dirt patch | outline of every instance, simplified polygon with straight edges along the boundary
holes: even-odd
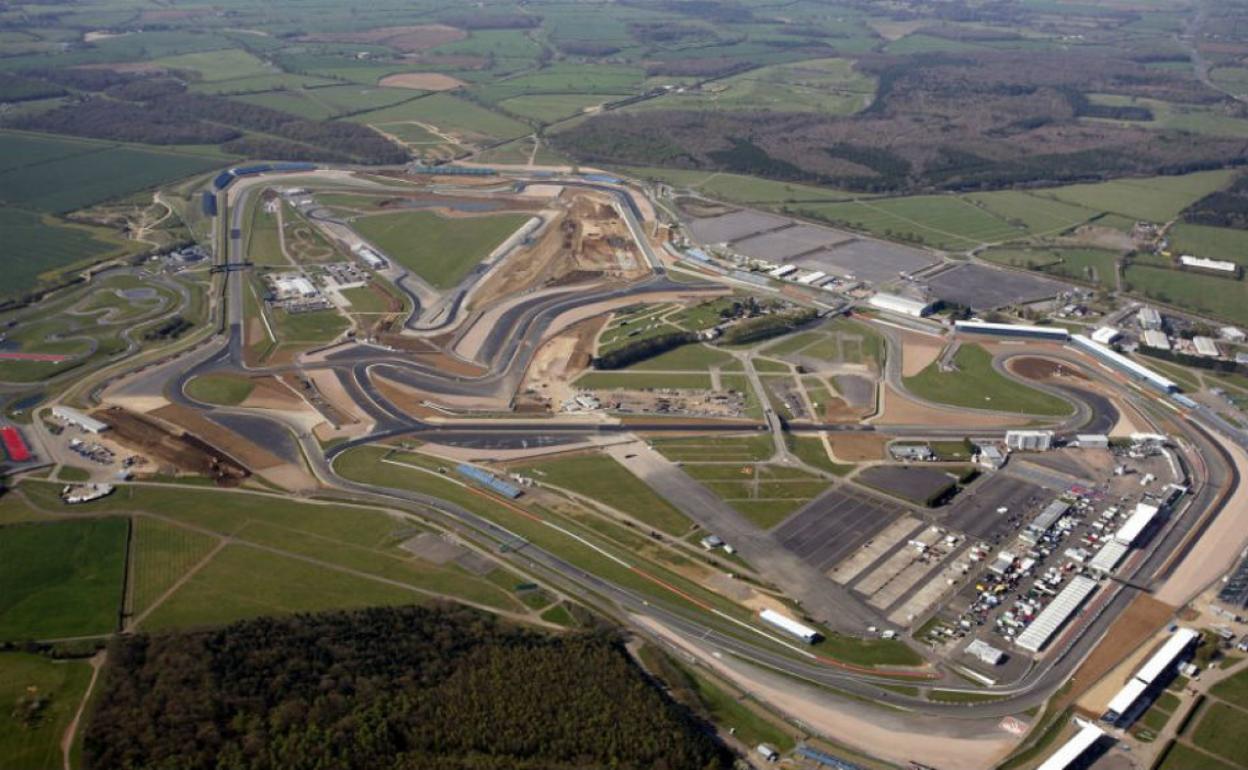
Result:
[[[378,85],[384,87],[391,87],[427,91],[447,91],[457,89],[466,85],[463,81],[443,73],[427,72],[425,73],[403,73],[386,76],[379,81]]]
[[[271,409],[281,411],[304,411],[308,406],[284,384],[272,376],[252,378],[253,390],[240,406],[247,408]]]
[[[1007,367],[1011,372],[1027,379],[1040,381],[1051,379],[1069,379],[1088,380],[1087,376],[1077,368],[1065,363],[1043,358],[1030,356],[1010,359],[1007,363]]]
[[[316,42],[339,42],[384,45],[402,52],[415,52],[437,47],[444,44],[465,39],[468,34],[463,30],[446,25],[434,24],[377,28],[360,32],[328,33],[305,36],[302,40]]]
[[[538,398],[548,406],[561,403],[572,396],[576,389],[569,384],[590,365],[595,339],[607,320],[606,314],[575,323],[562,333],[541,346],[534,356],[521,391]]]
[[[904,377],[911,377],[918,374],[938,359],[944,347],[943,341],[924,335],[910,334],[902,334],[901,338],[902,348],[902,372]]]
[[[1147,639],[1167,622],[1174,612],[1174,607],[1145,594],[1139,594],[1110,627],[1105,635],[1072,676],[1073,688],[1064,700],[1069,703],[1093,690],[1093,686],[1141,646],[1141,641]],[[1065,704],[1055,705],[1053,709],[1064,708]],[[1099,719],[1101,713],[1089,715]]]
[[[373,383],[384,398],[396,407],[408,415],[416,417],[429,417],[442,415],[442,413],[425,405],[427,395],[415,389],[392,381],[382,377],[377,376],[372,378]]]
[[[243,463],[194,435],[188,433],[176,434],[155,421],[117,407],[111,407],[96,415],[109,425],[111,439],[164,465],[183,471],[200,474],[214,478],[221,486],[235,486],[251,474]],[[170,406],[157,411],[156,416],[163,417],[162,412],[183,407]]]
[[[883,425],[905,425],[947,427],[981,428],[1018,426],[1026,424],[1026,418],[1003,415],[978,414],[967,411],[947,410],[930,407],[914,401],[900,394],[890,386],[886,386],[881,389],[881,415],[871,421]]]
[[[193,409],[174,404],[156,411],[151,415],[179,427],[216,447],[221,447],[221,452],[234,459],[243,466],[254,472],[287,464],[281,458],[239,434],[205,418],[201,413]]]
[[[877,461],[885,458],[885,448],[888,442],[888,437],[870,434],[828,433],[828,441],[834,456],[839,460],[845,462],[854,462]]]

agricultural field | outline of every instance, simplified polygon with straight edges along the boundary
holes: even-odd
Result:
[[[988,249],[978,254],[979,258],[993,263],[1037,271],[1057,277],[1095,284],[1105,288],[1113,288],[1116,284],[1116,265],[1119,257],[1117,253],[1103,249],[1036,246],[1038,247],[1005,247]]]
[[[45,281],[52,282],[68,268],[128,253],[132,248],[109,230],[76,224],[65,224],[49,215],[0,205],[0,229],[5,233],[0,248],[0,264],[4,265],[6,280],[0,290],[0,297],[10,297],[35,288]]]
[[[856,71],[851,60],[838,58],[810,60],[764,67],[696,88],[674,91],[665,96],[643,102],[631,110],[687,109],[710,110],[765,110],[821,113],[835,115],[853,114],[869,106],[876,91],[876,79]]]
[[[793,207],[799,214],[887,239],[904,241],[952,251],[965,251],[982,245],[1012,241],[1032,235],[1026,222],[1008,220],[964,196],[937,196],[921,196],[822,204],[803,204]]]
[[[450,94],[440,93],[349,117],[351,121],[377,127],[387,132],[399,125],[427,125],[454,137],[457,142],[471,143],[509,140],[531,133],[531,128],[524,123]]]
[[[238,49],[220,50],[185,54],[154,59],[149,62],[151,66],[190,74],[194,80],[208,82],[226,81],[275,75],[278,70],[261,59],[246,51]]]
[[[666,183],[676,188],[693,190],[714,198],[734,203],[751,204],[769,208],[796,202],[837,202],[852,199],[854,194],[825,187],[775,181],[758,177],[729,173],[643,167],[620,167],[621,173],[633,177]]]
[[[1049,416],[1063,416],[1071,413],[1071,406],[1062,399],[1007,378],[992,368],[992,355],[980,345],[961,345],[953,361],[957,371],[941,372],[935,361],[917,375],[903,379],[906,389],[919,398],[936,403],[962,407],[1023,414]]]
[[[1133,107],[1147,110],[1153,115],[1151,120],[1120,121],[1128,125],[1136,125],[1159,129],[1169,129],[1217,136],[1248,137],[1248,120],[1230,115],[1215,108],[1187,105],[1154,99],[1106,94],[1091,94],[1090,98],[1093,104],[1115,107]]]
[[[1099,211],[1109,211],[1131,218],[1154,222],[1165,222],[1171,220],[1187,207],[1204,196],[1223,188],[1231,181],[1233,173],[1227,169],[1194,173],[1183,176],[1158,177],[1146,179],[1126,179],[1093,184],[1082,184],[1056,188],[1035,194],[1051,196],[1059,200]]]
[[[126,559],[126,542],[129,523],[125,518],[101,518],[49,523],[14,524],[0,528],[0,549],[6,556],[0,563],[0,640],[43,639],[107,634],[117,629]]]
[[[677,537],[684,535],[692,526],[691,522],[670,503],[660,497],[616,460],[603,455],[582,455],[560,458],[527,466],[519,471],[542,482],[561,487],[605,504],[633,517],[642,522]]]
[[[1248,231],[1236,229],[1177,223],[1167,233],[1172,253],[1187,254],[1216,259],[1233,261],[1241,265],[1248,265]]]
[[[1191,311],[1221,318],[1237,323],[1248,323],[1248,284],[1240,280],[1145,265],[1133,265],[1124,272],[1124,284],[1134,293],[1159,302],[1175,305]]]
[[[197,564],[208,556],[218,541],[210,535],[150,517],[141,516],[134,518],[132,540],[131,572],[132,578],[130,612],[132,616],[139,616],[150,608]]]
[[[525,214],[507,214],[449,218],[427,210],[384,214],[362,217],[353,222],[355,229],[390,258],[437,288],[446,289],[457,286],[481,260],[485,258],[530,218]]]
[[[61,741],[85,693],[91,677],[91,666],[84,660],[57,660],[24,652],[9,651],[0,653],[0,702],[5,704],[4,718],[0,720],[0,754],[6,766],[26,770],[60,770],[64,767],[61,746]],[[34,698],[46,699],[46,704],[29,720],[20,715],[21,705]]]
[[[540,93],[506,98],[498,102],[496,106],[509,114],[543,125],[553,123],[565,118],[580,114],[587,110],[617,98],[624,98],[623,94],[586,94]]]

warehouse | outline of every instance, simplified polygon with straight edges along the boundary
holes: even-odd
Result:
[[[1129,547],[1136,544],[1140,537],[1160,512],[1160,507],[1143,503],[1137,503],[1135,511],[1113,536],[1115,540]]]
[[[1197,355],[1215,358],[1220,356],[1220,352],[1215,342],[1212,338],[1204,336],[1195,336],[1192,341],[1196,351]]]
[[[52,411],[53,417],[68,424],[77,426],[87,433],[97,434],[107,430],[108,425],[87,415],[79,410],[64,406],[53,406]]]
[[[1115,540],[1110,540],[1101,548],[1089,563],[1089,566],[1100,574],[1107,575],[1112,574],[1121,562],[1129,550],[1129,546]]]
[[[1103,449],[1107,449],[1109,445],[1109,437],[1105,434],[1077,434],[1076,440],[1080,448]]]
[[[1054,432],[1043,430],[1012,430],[1006,432],[1005,442],[1008,449],[1016,451],[1047,451],[1052,448]]]
[[[1226,273],[1233,274],[1237,272],[1237,266],[1234,262],[1222,260],[1217,260],[1187,255],[1182,255],[1179,259],[1180,263],[1185,267],[1220,273]]]
[[[892,294],[882,293],[877,293],[868,300],[868,304],[875,308],[889,312],[916,317],[923,317],[929,314],[932,308],[932,303]]]
[[[960,333],[967,333],[1014,337],[1023,337],[1065,341],[1070,337],[1066,329],[1059,327],[1052,327],[1008,324],[973,321],[955,321],[955,330]]]
[[[769,272],[770,277],[780,279],[795,273],[798,269],[795,265],[787,264],[774,269]]]
[[[384,269],[388,263],[374,250],[368,246],[363,244],[358,244],[353,249],[357,256],[370,268],[376,270]]]
[[[1098,587],[1096,580],[1078,574],[1070,582],[1018,637],[1016,641],[1017,647],[1037,654],[1069,620]]]
[[[1179,391],[1178,385],[1172,381],[1156,373],[1144,366],[1083,335],[1072,335],[1071,340],[1075,346],[1105,363],[1165,393],[1171,393]]]
[[[1163,350],[1170,350],[1171,346],[1168,338],[1164,332],[1153,329],[1143,332],[1143,342],[1145,346]]]
[[[796,281],[800,284],[807,285],[812,285],[828,276],[827,274],[821,271],[815,271],[801,277]]]
[[[1075,723],[1082,729],[1045,761],[1037,770],[1063,770],[1075,766],[1078,761],[1080,767],[1085,766],[1079,759],[1107,735],[1103,730],[1091,723],[1076,718]]]
[[[984,663],[991,666],[999,665],[1005,657],[1005,653],[1001,650],[979,639],[975,639],[965,648],[964,652],[978,659]]]
[[[1121,332],[1115,328],[1106,326],[1102,326],[1094,330],[1091,337],[1094,341],[1103,345],[1109,345],[1113,343],[1121,337]]]
[[[810,644],[814,644],[819,638],[818,632],[787,617],[770,609],[765,609],[759,614],[762,620],[779,629]]]
[[[1160,330],[1162,327],[1162,318],[1159,312],[1155,308],[1145,307],[1140,310],[1138,314],[1138,322],[1141,328],[1147,330]]]
[[[1168,684],[1179,660],[1183,657],[1201,635],[1191,628],[1178,628],[1111,700],[1101,720],[1120,727],[1127,727],[1149,706],[1159,690]]]

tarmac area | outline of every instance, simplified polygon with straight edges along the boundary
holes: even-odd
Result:
[[[1027,515],[1051,501],[1054,496],[1037,485],[998,472],[972,485],[957,496],[951,505],[937,510],[935,514],[944,526],[964,533],[973,538],[994,543],[1001,543],[1012,533],[1021,528]],[[1000,508],[1008,509],[1005,513],[997,513]]]
[[[973,264],[962,264],[940,273],[925,281],[933,294],[942,300],[967,306],[976,311],[986,311],[1006,306],[1041,300],[1071,290],[1072,286],[1053,280],[1019,272],[999,270]]]
[[[881,465],[864,469],[858,477],[862,483],[921,506],[926,506],[930,500],[945,493],[956,481],[949,471],[938,467],[908,466],[887,466]]]
[[[811,502],[772,531],[782,545],[818,570],[826,572],[906,512],[901,506],[888,503],[860,491],[844,486],[836,486]]]

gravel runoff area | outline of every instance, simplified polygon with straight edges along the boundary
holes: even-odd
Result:
[[[1074,289],[1071,285],[1054,280],[1024,273],[997,269],[975,264],[963,264],[942,272],[925,281],[934,296],[942,300],[967,306],[977,311],[984,311],[1006,306],[1043,300]]]
[[[773,534],[783,546],[817,569],[825,572],[857,549],[860,545],[879,532],[905,512],[901,506],[884,501],[848,486],[835,486],[791,516],[774,530]]]

